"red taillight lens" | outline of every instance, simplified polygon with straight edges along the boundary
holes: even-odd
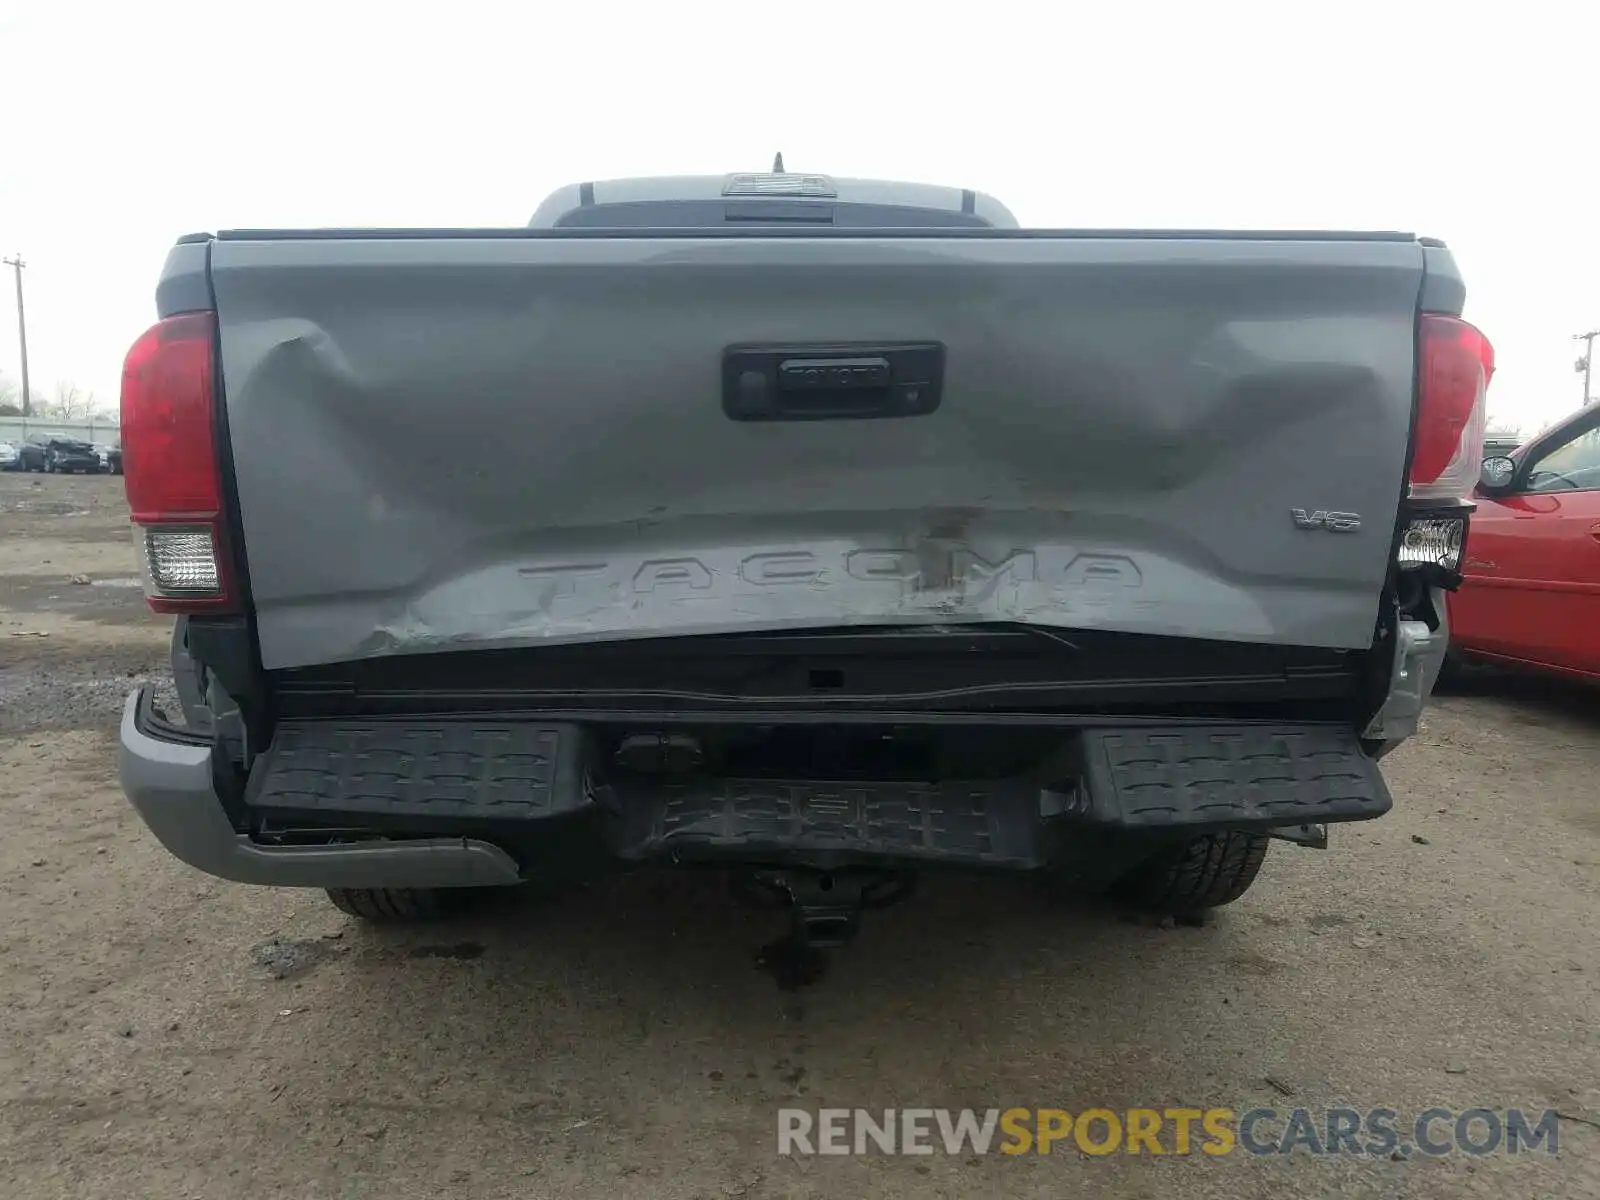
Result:
[[[143,523],[186,517],[215,518],[220,512],[220,491],[213,435],[212,380],[212,349],[215,326],[211,313],[188,313],[158,323],[134,343],[125,360],[120,398],[126,492],[134,522]]]
[[[1417,418],[1411,477],[1411,496],[1454,500],[1469,494],[1478,475],[1485,421],[1485,394],[1494,370],[1494,351],[1487,338],[1473,326],[1455,317],[1425,313],[1420,320]]]
[[[132,519],[138,529],[148,599],[157,612],[213,611],[231,606],[224,537],[224,510],[215,443],[213,390],[215,314],[199,312],[178,315],[159,322],[134,343],[124,363],[121,398],[121,426],[125,486]]]

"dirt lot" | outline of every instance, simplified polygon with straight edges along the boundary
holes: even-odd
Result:
[[[989,882],[931,887],[910,905],[871,916],[862,939],[813,988],[784,993],[753,962],[773,918],[731,905],[707,880],[634,876],[547,904],[525,900],[433,930],[379,934],[343,918],[318,893],[251,889],[210,880],[173,861],[145,832],[115,786],[114,729],[126,690],[164,670],[166,627],[142,607],[117,479],[0,475],[0,791],[8,830],[0,849],[0,1197],[96,1197],[750,1196],[1600,1196],[1600,708],[1592,697],[1494,680],[1436,704],[1423,734],[1389,760],[1398,807],[1386,820],[1340,832],[1330,853],[1276,847],[1255,891],[1203,929],[1133,925],[1096,903],[1045,904],[1033,888]],[[1222,1106],[1560,1109],[1560,1151],[1483,1158],[1110,1156],[779,1158],[775,1110],[785,1106]]]

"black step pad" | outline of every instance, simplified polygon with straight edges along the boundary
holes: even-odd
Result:
[[[1089,801],[1082,818],[1091,823],[1133,830],[1236,828],[1363,820],[1379,817],[1391,809],[1392,798],[1375,761],[1363,753],[1353,729],[1306,725],[1277,728],[1240,725],[1087,730],[1084,736],[1085,782]]]
[[[629,860],[658,857],[759,859],[764,852],[840,855],[847,859],[882,857],[1024,869],[1042,865],[1037,785],[1025,781],[967,782],[938,785],[912,783],[785,781],[709,778],[674,785],[617,785],[612,791],[621,824],[614,850]]]
[[[345,720],[280,723],[271,747],[253,768],[246,800],[252,807],[312,814],[374,814],[403,817],[535,820],[576,811],[588,805],[582,784],[582,737],[577,727],[516,722],[384,721]]]

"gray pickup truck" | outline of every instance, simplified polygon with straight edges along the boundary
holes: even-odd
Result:
[[[125,479],[151,607],[177,615],[173,657],[183,717],[136,691],[120,726],[123,789],[155,835],[181,860],[232,881],[323,888],[344,911],[375,920],[430,916],[466,890],[565,879],[605,866],[662,862],[726,870],[745,891],[786,904],[807,944],[842,943],[860,915],[929,870],[1035,871],[1154,910],[1187,915],[1234,900],[1254,881],[1271,838],[1322,847],[1330,823],[1375,819],[1392,806],[1377,760],[1414,730],[1447,645],[1443,591],[1457,585],[1494,354],[1461,313],[1465,290],[1444,245],[1403,233],[1023,230],[998,201],[976,191],[775,173],[592,183],[557,191],[524,228],[245,230],[182,238],[156,290],[160,320],[129,351],[122,396]]]

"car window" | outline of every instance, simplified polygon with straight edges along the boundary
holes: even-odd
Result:
[[[1541,454],[1533,463],[1525,484],[1525,490],[1531,492],[1553,492],[1587,490],[1600,490],[1600,425],[1580,432],[1565,442]]]

